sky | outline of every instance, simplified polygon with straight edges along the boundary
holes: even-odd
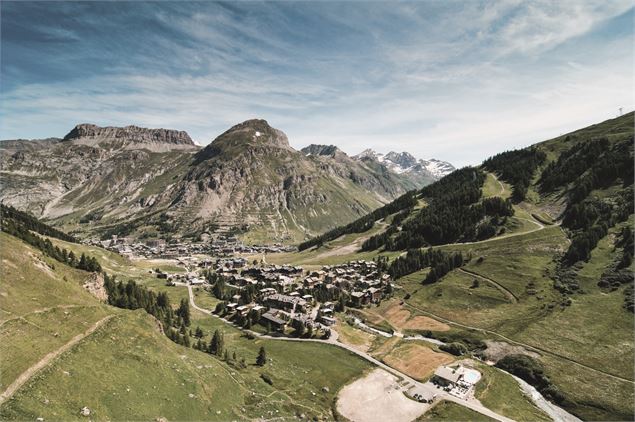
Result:
[[[420,158],[438,158],[460,166],[478,163],[497,152],[525,146],[592,124],[634,109],[634,10],[632,0],[493,1],[458,1],[376,2],[101,2],[1,2],[0,103],[0,139],[62,137],[78,123],[117,126],[134,125],[185,130],[202,146],[236,123],[260,117],[287,134],[292,146],[299,148],[312,143],[333,144],[353,155],[369,147],[381,152],[407,151]]]

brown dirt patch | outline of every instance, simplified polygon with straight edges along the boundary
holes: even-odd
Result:
[[[391,351],[388,355],[383,358],[384,362],[393,367],[418,380],[424,380],[432,374],[438,366],[452,362],[454,359],[448,354],[436,352],[423,345],[414,343],[402,343]]]

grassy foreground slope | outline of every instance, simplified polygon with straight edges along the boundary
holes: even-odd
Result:
[[[2,391],[46,356],[61,349],[65,351],[42,366],[7,400],[0,405],[0,420],[33,420],[41,416],[46,420],[81,420],[80,409],[85,406],[91,409],[91,416],[99,420],[154,420],[162,417],[171,420],[233,420],[300,416],[333,419],[331,406],[339,389],[348,381],[360,375],[370,367],[368,363],[341,349],[327,345],[248,340],[239,331],[201,314],[196,314],[194,323],[205,329],[205,341],[209,341],[211,328],[226,330],[225,344],[230,353],[235,352],[246,360],[247,368],[240,369],[207,354],[175,344],[162,334],[156,320],[141,310],[133,311],[121,310],[101,303],[82,288],[81,284],[90,274],[51,260],[33,248],[4,233],[0,233],[2,268],[0,288],[0,306],[3,311],[0,329]],[[266,346],[269,363],[262,368],[253,365],[260,345]],[[90,333],[67,349],[62,348],[73,338],[86,332]],[[273,385],[264,382],[261,376],[265,372],[273,381]],[[103,319],[94,332],[88,329]]]

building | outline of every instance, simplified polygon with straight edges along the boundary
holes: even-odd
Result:
[[[260,320],[261,324],[266,326],[270,326],[272,330],[282,332],[286,325],[286,321],[279,317],[277,315],[272,309],[271,311],[267,312],[262,315]]]
[[[299,311],[303,312],[307,304],[305,300],[300,297],[285,295],[276,293],[266,297],[265,300],[268,306],[281,309],[292,311]]]
[[[435,372],[433,376],[432,381],[437,384],[443,386],[450,386],[452,387],[458,384],[463,375],[462,371],[458,369],[453,368],[446,366],[440,366]]]

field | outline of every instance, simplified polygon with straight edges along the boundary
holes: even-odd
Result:
[[[357,309],[350,311],[362,318],[366,324],[375,328],[385,331],[393,331],[405,333],[412,332],[429,331],[446,331],[450,329],[448,325],[431,318],[420,315],[414,315],[397,300],[385,300],[378,306],[374,306],[364,309]]]
[[[485,365],[478,365],[476,368],[484,375],[476,387],[476,392],[475,396],[486,406],[492,410],[503,415],[514,419],[520,422],[525,421],[549,421],[550,418],[525,398],[516,381],[506,374]]]
[[[383,357],[383,361],[390,366],[397,369],[415,379],[420,381],[424,381],[428,379],[440,365],[448,364],[454,361],[454,357],[446,353],[436,352],[426,345],[410,341],[403,341],[391,350],[389,354]]]
[[[423,415],[418,418],[416,422],[429,421],[459,421],[482,422],[495,421],[493,419],[467,408],[451,402],[445,401],[441,401]]]

